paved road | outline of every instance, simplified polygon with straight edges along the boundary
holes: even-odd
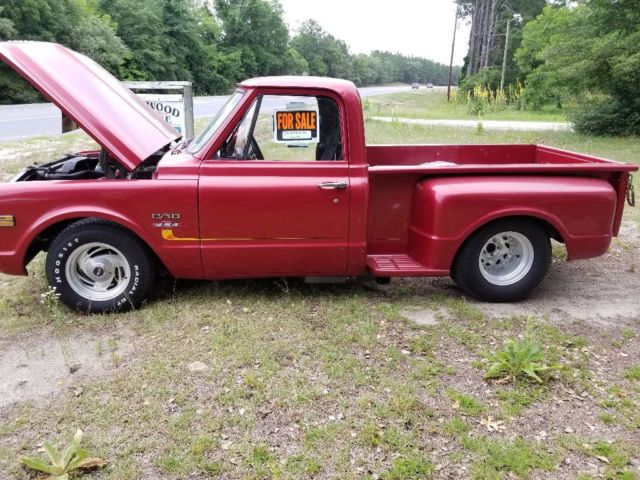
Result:
[[[59,134],[61,130],[61,115],[59,110],[52,104],[28,104],[24,105],[18,105],[0,106],[0,141],[3,140],[15,139],[44,134]]]
[[[33,104],[0,106],[0,141],[31,137],[36,135],[61,134],[61,112],[52,104]],[[194,114],[196,118],[211,116],[215,114],[227,100],[228,96],[212,96],[208,97],[194,97]],[[360,88],[362,97],[407,91],[411,90],[409,86],[393,86],[389,87],[370,87]]]
[[[52,104],[35,104],[0,106],[0,141],[17,139],[49,134],[53,135],[60,134],[61,128],[61,112]],[[490,129],[537,130],[567,130],[571,127],[566,123],[542,122],[492,121],[483,121],[483,128]],[[200,118],[214,115],[227,100],[229,96],[194,97],[194,114],[196,118]],[[406,120],[401,121],[426,125],[439,125],[469,127],[476,127],[478,122],[474,120]],[[389,87],[365,87],[359,89],[361,96],[365,97],[393,93],[410,91],[410,86],[393,86]],[[384,121],[392,121],[387,118],[379,118]],[[445,87],[435,87],[439,89]]]

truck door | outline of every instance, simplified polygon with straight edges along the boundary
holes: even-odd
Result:
[[[202,162],[199,187],[200,235],[204,273],[208,278],[253,277],[275,275],[345,275],[347,266],[349,213],[349,186],[348,163],[343,150],[343,127],[340,108],[336,101],[327,97],[310,95],[306,96],[258,95],[247,110],[242,119],[212,158]]]

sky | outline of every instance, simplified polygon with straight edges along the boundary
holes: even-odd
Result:
[[[352,53],[368,53],[374,50],[382,50],[423,57],[448,65],[450,58],[455,9],[453,0],[394,0],[390,1],[370,0],[280,0],[284,10],[285,18],[291,30],[295,31],[305,19],[313,18],[327,31],[348,44]],[[469,26],[466,21],[459,21],[454,58],[454,64],[461,66],[468,47]]]

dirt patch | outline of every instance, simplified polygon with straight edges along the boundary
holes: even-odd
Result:
[[[410,310],[403,313],[403,316],[418,325],[423,326],[431,326],[439,324],[442,320],[446,320],[449,316],[447,311],[444,309],[421,309],[419,310]]]
[[[106,374],[122,366],[124,361],[133,353],[133,335],[129,330],[109,333],[84,333],[79,336],[61,338],[55,334],[32,335],[28,338],[8,339],[0,343],[0,408],[16,403],[32,400],[42,400],[67,390],[74,391],[76,395],[80,395],[82,384],[89,379]]]
[[[474,303],[485,313],[493,317],[505,317],[517,315],[535,315],[566,326],[569,322],[578,321],[596,330],[611,329],[620,330],[640,327],[640,255],[640,235],[635,222],[625,222],[619,238],[614,241],[609,251],[605,256],[594,259],[571,262],[561,261],[553,264],[546,278],[528,299],[517,303],[498,304],[486,303]]]

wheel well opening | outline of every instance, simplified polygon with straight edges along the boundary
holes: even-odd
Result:
[[[24,263],[25,268],[33,259],[41,251],[47,252],[52,243],[61,232],[69,226],[80,221],[96,220],[102,223],[115,226],[126,231],[136,239],[146,250],[159,268],[168,271],[162,261],[151,247],[138,235],[133,231],[126,227],[118,223],[96,217],[78,217],[80,218],[67,219],[54,224],[48,227],[41,232],[33,239],[26,252]]]
[[[54,239],[66,228],[70,225],[84,218],[74,218],[61,221],[48,227],[41,232],[37,234],[30,244],[26,252],[24,262],[25,268],[33,259],[36,255],[42,251],[47,252]]]
[[[537,225],[544,230],[548,237],[561,243],[565,243],[560,233],[552,224],[545,220],[537,217],[521,215],[519,216],[509,216],[497,218],[490,221],[479,226],[471,232],[467,236],[457,250],[451,268],[453,270],[457,262],[459,255],[463,248],[474,234],[481,229],[496,222],[508,220],[526,221]]]

